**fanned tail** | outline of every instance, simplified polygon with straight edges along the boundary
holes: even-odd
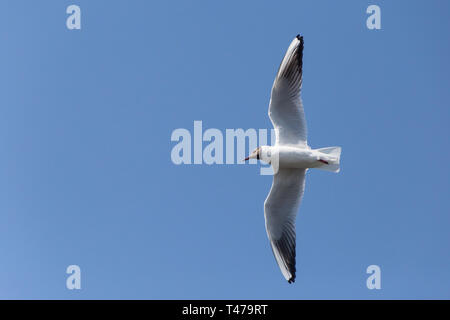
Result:
[[[341,147],[325,147],[327,148],[321,148],[316,150],[323,154],[324,154],[324,158],[319,160],[322,164],[316,168],[323,170],[334,172],[336,173],[340,171],[340,163]]]

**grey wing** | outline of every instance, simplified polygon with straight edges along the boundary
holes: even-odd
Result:
[[[307,129],[303,106],[301,101],[300,94],[302,83],[302,71],[303,49],[304,44],[303,37],[297,36],[291,43],[282,61],[280,66],[272,88],[271,97],[269,108],[269,116],[273,124],[276,135],[276,144],[283,145],[296,145],[307,146]]]
[[[284,168],[279,170],[274,176],[272,187],[264,205],[265,221],[267,234],[270,241],[273,253],[284,277],[290,283],[295,281],[296,263],[296,242],[295,221],[298,210],[304,191],[306,169],[290,169]]]

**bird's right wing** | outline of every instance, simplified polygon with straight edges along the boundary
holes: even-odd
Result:
[[[271,97],[269,108],[269,116],[273,124],[276,135],[276,144],[285,145],[307,146],[307,129],[303,106],[300,96],[300,92],[302,84],[302,75],[303,45],[304,47],[303,37],[297,36],[291,43],[282,61],[280,66],[272,88]]]
[[[306,169],[294,169],[282,168],[274,175],[272,187],[264,205],[266,229],[273,253],[284,277],[290,283],[295,281],[296,263],[296,244],[295,221],[298,210],[304,191]]]

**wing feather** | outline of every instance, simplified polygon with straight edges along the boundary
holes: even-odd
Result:
[[[302,83],[303,49],[304,46],[303,37],[297,36],[291,43],[281,63],[272,88],[271,97],[269,108],[269,116],[273,124],[276,135],[276,144],[281,145],[288,145],[307,146],[307,129],[303,106],[301,101],[300,94]]]
[[[306,169],[293,169],[281,168],[274,176],[272,187],[264,205],[266,229],[273,253],[283,275],[286,279],[290,283],[295,281],[296,265],[296,243],[295,222],[297,213],[304,191]]]

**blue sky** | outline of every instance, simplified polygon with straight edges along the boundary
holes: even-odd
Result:
[[[450,56],[448,1],[225,1],[60,1],[8,1],[0,3],[0,88],[0,298],[47,299],[352,299],[450,298],[450,216],[449,88]],[[179,128],[193,129],[194,120],[202,120],[204,128],[272,128],[267,113],[271,85],[282,56],[293,37],[300,32],[305,38],[303,95],[311,147],[343,146],[341,173],[337,174],[311,170],[307,176],[305,196],[297,219],[297,282],[291,286],[284,280],[273,258],[264,228],[263,202],[271,186],[271,176],[260,176],[258,165],[174,165],[170,159],[172,130]],[[82,290],[66,290],[66,267],[73,264],[81,266]],[[82,30],[66,29],[66,8],[73,3],[81,6]],[[380,5],[382,30],[366,29],[366,8],[371,4]],[[366,267],[373,264],[381,266],[381,290],[366,289]]]

